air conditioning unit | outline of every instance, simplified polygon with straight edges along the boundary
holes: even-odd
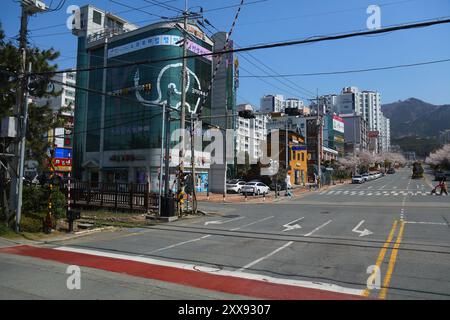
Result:
[[[5,138],[13,138],[17,137],[17,119],[14,117],[5,117],[4,119],[3,117],[1,124],[0,137]]]

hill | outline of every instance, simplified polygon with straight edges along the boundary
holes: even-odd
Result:
[[[436,105],[430,104],[415,98],[411,98],[404,101],[400,101],[388,104],[382,105],[382,112],[391,120],[391,135],[393,139],[397,139],[405,137],[414,136],[422,138],[431,138],[438,137],[440,131],[447,129],[450,129],[450,105]]]

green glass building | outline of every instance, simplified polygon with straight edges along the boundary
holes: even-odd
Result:
[[[77,72],[76,107],[75,116],[73,174],[78,179],[88,181],[150,183],[153,190],[158,188],[162,135],[162,105],[166,104],[180,110],[182,59],[182,32],[174,22],[162,22],[139,28],[118,17],[89,5],[81,8],[81,22],[73,31],[78,37],[77,69],[89,68],[89,71]],[[201,113],[204,117],[211,113],[209,97],[201,109],[202,102],[212,77],[212,56],[188,58],[187,112]],[[189,23],[188,54],[201,54],[213,52],[213,42],[195,23]],[[195,152],[197,172],[201,175],[208,173],[208,165],[204,154]],[[179,121],[175,120],[170,123],[171,132],[179,127]],[[172,117],[179,120],[179,112],[172,112]],[[174,167],[179,163],[174,163],[170,165]]]

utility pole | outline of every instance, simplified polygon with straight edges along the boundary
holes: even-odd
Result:
[[[186,112],[185,108],[186,102],[187,68],[187,60],[186,58],[187,50],[188,30],[187,32],[189,14],[188,9],[187,0],[185,0],[185,9],[183,12],[183,51],[182,73],[181,86],[181,103],[180,126],[181,136],[179,157],[179,161],[180,177],[183,177],[184,169],[185,142],[185,130],[186,126],[185,122],[186,118]],[[180,178],[178,184],[178,193],[185,191],[184,190],[184,186]]]
[[[21,208],[22,202],[23,172],[23,168],[25,156],[25,148],[26,130],[28,114],[28,94],[29,76],[27,73],[27,44],[28,22],[28,17],[36,13],[45,11],[46,7],[44,3],[39,0],[21,0],[21,22],[19,44],[19,50],[21,54],[21,62],[20,75],[18,83],[17,92],[16,104],[13,109],[14,116],[18,118],[19,136],[11,147],[11,151],[15,156],[13,164],[15,175],[11,180],[10,193],[10,209],[15,212],[16,217],[15,226],[16,233],[20,231]]]
[[[320,110],[322,106],[319,97],[317,93],[317,131],[318,129],[317,136],[317,159],[318,177],[318,181],[317,185],[318,189],[320,189],[322,181],[321,180],[321,160],[322,156],[321,153],[322,149],[321,145],[322,135],[322,123],[321,112]]]
[[[162,202],[163,174],[164,153],[165,147],[165,133],[166,113],[166,103],[163,103],[162,125],[161,134],[161,146],[160,165],[159,186],[159,195],[158,204],[159,202],[158,209],[158,215],[160,218],[161,214],[162,205],[161,207]]]
[[[16,232],[20,232],[20,226],[22,203],[23,184],[24,174],[25,153],[26,141],[26,132],[28,120],[28,99],[29,97],[28,88],[30,81],[29,75],[27,77],[25,91],[24,104],[23,111],[21,115],[22,120],[20,134],[19,151],[20,149],[19,166],[19,172],[17,184],[18,184],[17,189],[18,191],[16,207]],[[29,64],[28,73],[31,73],[31,61]]]
[[[195,161],[195,147],[194,143],[195,129],[195,125],[194,114],[191,114],[190,121],[191,131],[190,129],[191,136],[190,134],[191,150],[191,166],[192,188],[192,213],[195,214],[197,213],[196,189],[196,182]]]
[[[24,100],[24,94],[27,90],[26,89],[27,83],[25,75],[26,71],[26,51],[27,43],[28,21],[28,12],[24,4],[22,4],[21,17],[21,23],[19,43],[19,50],[21,54],[21,62],[20,75],[18,80],[16,103],[13,109],[14,116],[18,119],[17,124],[18,126],[20,122],[21,111]],[[12,161],[13,170],[15,173],[11,180],[9,201],[10,203],[10,210],[15,212],[16,217],[15,226],[16,231],[19,232],[20,214],[17,207],[18,191],[19,182],[18,178],[19,172],[19,138],[11,145],[11,153],[15,155],[15,157]],[[18,132],[21,137],[20,131]]]

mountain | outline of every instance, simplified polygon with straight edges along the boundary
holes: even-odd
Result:
[[[414,136],[421,138],[433,138],[438,136],[440,131],[447,129],[450,129],[450,105],[434,105],[415,98],[411,98],[404,101],[400,101],[388,104],[382,105],[382,111],[386,117],[390,118],[391,128],[391,135],[392,139],[397,139]]]

